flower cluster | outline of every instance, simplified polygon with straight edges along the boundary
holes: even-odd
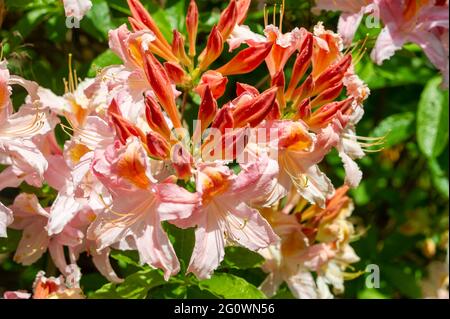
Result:
[[[330,297],[329,285],[342,292],[346,267],[359,259],[348,244],[354,228],[347,219],[353,207],[346,190],[359,184],[362,175],[354,160],[363,157],[368,147],[379,145],[380,140],[357,136],[355,128],[363,113],[363,103],[370,91],[354,72],[354,57],[344,49],[342,38],[318,24],[312,33],[302,28],[283,33],[280,25],[266,24],[263,34],[257,34],[244,24],[251,0],[231,0],[210,32],[204,49],[197,53],[198,11],[195,1],[191,0],[186,18],[186,37],[174,29],[171,42],[165,38],[153,19],[138,0],[128,0],[132,15],[129,19],[131,30],[125,25],[109,32],[109,47],[124,63],[102,69],[96,77],[79,82],[71,69],[66,94],[59,96],[37,84],[9,74],[5,60],[0,65],[0,163],[6,167],[0,174],[0,188],[17,187],[23,182],[39,188],[45,183],[58,193],[49,207],[44,207],[35,194],[21,193],[9,207],[0,204],[0,236],[6,237],[6,227],[22,230],[22,237],[14,257],[16,262],[26,265],[36,262],[47,250],[61,273],[68,278],[79,278],[76,264],[81,253],[86,252],[102,275],[112,282],[122,282],[111,266],[109,256],[111,249],[138,251],[140,262],[162,270],[166,280],[180,271],[180,263],[162,224],[166,222],[183,229],[195,227],[195,245],[187,270],[201,279],[208,278],[223,260],[225,245],[237,245],[261,253],[266,259],[265,269],[269,274],[261,289],[269,295],[274,294],[280,283],[286,281],[297,298]],[[329,178],[318,166],[332,149],[337,149],[346,173],[345,185],[336,191]],[[242,82],[230,88],[229,79],[264,67],[268,69],[267,81],[257,87]],[[46,288],[47,295],[69,294],[66,285],[40,275],[33,295]],[[21,85],[29,92],[24,104],[14,113],[11,100],[12,85]],[[71,136],[61,148],[57,142],[54,129],[59,126]],[[196,120],[191,133],[185,108],[195,108],[199,100]],[[238,51],[226,64],[220,58],[226,42],[230,51]],[[235,89],[235,98],[227,102],[219,102],[227,89]],[[293,63],[292,72],[284,72],[287,62]],[[310,272],[317,272],[316,281]]]
[[[374,61],[379,64],[393,56],[396,51],[402,48],[405,43],[413,42],[421,47],[429,59],[441,72],[444,78],[443,86],[448,87],[449,81],[449,5],[448,0],[357,0],[352,1],[316,0],[315,11],[323,10],[342,11],[338,26],[338,31],[342,36],[346,47],[351,44],[357,29],[363,18],[364,14],[372,14],[384,23],[384,27],[377,40],[371,56]]]

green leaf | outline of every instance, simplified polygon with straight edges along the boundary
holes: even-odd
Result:
[[[384,278],[404,295],[410,298],[421,298],[421,290],[417,282],[415,275],[406,266],[397,264],[382,265],[380,268],[381,276]]]
[[[93,5],[81,22],[81,28],[95,38],[100,41],[106,41],[108,37],[108,31],[116,27],[115,26],[112,20],[110,11],[107,0],[93,0],[92,3]]]
[[[139,259],[138,253],[135,251],[112,251],[110,255],[112,258],[125,265],[125,266],[130,265],[137,266],[135,267],[143,268],[143,266],[139,264],[138,257]]]
[[[15,251],[21,238],[21,231],[10,229],[9,228],[7,233],[8,237],[6,238],[0,238],[0,254],[10,253],[11,252]]]
[[[27,12],[16,24],[13,29],[14,31],[19,33],[23,38],[27,38],[41,22],[45,20],[47,15],[50,12],[48,8],[39,8],[34,10]]]
[[[243,279],[239,277],[230,274],[224,273],[215,273],[210,279],[201,281],[199,283],[199,287],[208,291],[223,298],[230,299],[240,298],[241,299],[263,299],[267,297],[257,288]]]
[[[358,292],[358,299],[388,299],[388,296],[385,295],[381,293],[378,289],[372,288],[367,288],[363,290]]]
[[[381,137],[386,136],[384,146],[388,148],[405,141],[409,138],[414,134],[414,114],[411,112],[401,113],[392,115],[386,118],[378,124],[378,125],[372,132],[369,136],[377,137]]]
[[[165,222],[164,227],[167,233],[172,244],[180,262],[180,266],[181,270],[180,272],[182,277],[185,272],[189,263],[192,252],[194,247],[195,239],[194,228],[184,229],[180,229],[173,225]]]
[[[175,284],[169,284],[161,286],[159,286],[151,290],[148,294],[151,299],[182,299],[186,298],[187,292],[187,287],[183,285],[177,283]]]
[[[448,142],[449,124],[448,118],[449,114],[448,91],[444,92],[439,87],[441,83],[441,77],[436,77],[428,82],[421,96],[417,113],[417,135],[419,147],[423,154],[429,158],[435,158],[444,150]]]
[[[221,266],[223,267],[244,269],[260,267],[264,261],[264,258],[260,255],[245,248],[241,247],[226,247],[225,252],[225,257],[223,262]]]
[[[95,77],[99,69],[106,67],[111,65],[120,64],[122,63],[121,59],[112,51],[108,49],[102,53],[93,60],[90,66],[87,76],[90,77]]]
[[[145,270],[139,271],[127,277],[123,283],[116,285],[110,283],[105,285],[94,293],[89,296],[90,298],[97,299],[146,299],[149,290],[155,287],[162,285],[166,282],[159,270],[151,269],[147,269]]]
[[[429,163],[428,161],[428,166],[431,174],[432,182],[435,187],[441,195],[448,199],[449,197],[449,180],[445,173],[440,166],[437,160],[435,159],[430,159]]]

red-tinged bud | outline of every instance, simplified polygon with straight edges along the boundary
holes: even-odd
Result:
[[[147,43],[148,46],[150,51],[154,54],[159,56],[168,61],[178,61],[178,58],[172,53],[171,48],[166,46],[160,41],[156,38],[154,41]],[[135,33],[141,30],[147,30],[148,28],[142,23],[131,17],[129,17],[129,21]],[[137,56],[141,54],[141,49],[138,50],[140,51],[133,54]],[[137,63],[140,65],[143,63]],[[130,50],[132,49],[131,47]]]
[[[331,122],[338,112],[342,113],[346,111],[351,106],[352,102],[352,98],[348,98],[348,99],[341,101],[334,102],[324,105],[315,111],[310,117],[310,118],[305,121],[310,127],[324,127]]]
[[[242,104],[236,107],[233,111],[234,128],[245,127],[248,123],[252,127],[254,127],[263,121],[271,111],[271,110],[274,105],[277,92],[277,88],[273,87],[265,91],[248,103]]]
[[[248,11],[251,3],[251,0],[237,0],[237,11],[238,15],[237,20],[237,24],[239,25],[243,24],[247,16]]]
[[[213,96],[211,91],[208,86],[207,86],[203,95],[201,103],[199,107],[198,118],[199,121],[201,121],[201,132],[202,132],[210,125],[217,113],[218,109],[217,103]]]
[[[178,177],[185,180],[191,177],[192,173],[192,167],[194,162],[192,155],[180,144],[175,144],[172,149],[171,160],[173,166],[176,172]]]
[[[237,22],[238,17],[238,13],[237,9],[236,0],[231,0],[227,8],[221,13],[218,24],[218,29],[220,32],[224,40],[228,39],[228,37],[232,32]]]
[[[339,96],[343,88],[343,83],[340,83],[335,86],[325,90],[319,95],[314,98],[311,102],[311,107],[314,108],[334,100],[335,99]]]
[[[279,120],[281,117],[281,113],[279,104],[276,100],[271,110],[268,114],[266,118],[266,120],[270,121],[273,120]]]
[[[164,67],[169,77],[174,83],[178,85],[182,85],[188,82],[189,80],[188,74],[184,71],[184,70],[178,63],[172,62],[164,62]]]
[[[216,115],[212,124],[211,127],[217,129],[223,134],[225,133],[225,129],[228,128],[233,128],[234,126],[233,114],[232,111],[230,107],[222,107]]]
[[[196,40],[198,29],[198,16],[199,18],[198,8],[196,4],[195,0],[191,0],[188,9],[186,17],[186,28],[188,33],[189,45],[189,55],[193,58],[196,54]]]
[[[187,55],[185,51],[185,44],[184,40],[182,36],[177,30],[173,30],[172,53],[180,60],[180,61],[183,65],[187,66],[191,65],[191,62]]]
[[[119,108],[115,99],[113,99],[108,110],[110,117],[112,123],[114,127],[119,140],[124,146],[127,140],[130,136],[134,136],[138,137],[141,141],[145,142],[146,138],[145,134],[137,127],[122,116]]]
[[[262,43],[245,49],[241,51],[226,64],[220,68],[215,71],[222,73],[225,76],[249,73],[258,67],[264,60],[271,50],[272,45],[271,41],[267,43]]]
[[[311,59],[313,51],[313,35],[308,32],[303,40],[298,53],[296,59],[294,63],[292,74],[290,81],[288,91],[287,89],[286,96],[289,101],[290,100],[295,89],[307,70],[311,64]]]
[[[139,0],[127,0],[132,15],[134,19],[138,21],[152,31],[155,35],[158,41],[160,41],[163,46],[170,50],[170,46],[157,25],[149,13],[142,4]]]
[[[277,99],[279,107],[283,110],[286,106],[286,100],[284,92],[285,84],[285,79],[284,72],[285,71],[281,70],[280,71],[276,73],[271,82],[272,82],[271,86],[273,87],[277,87],[278,88],[277,93]]]
[[[296,119],[300,119],[305,121],[310,118],[311,114],[311,107],[310,100],[309,98],[305,98],[304,100],[300,102],[300,103],[297,110]]]
[[[228,79],[218,72],[210,70],[203,74],[198,85],[194,90],[197,93],[202,97],[207,86],[209,87],[215,99],[219,98],[224,94],[228,80]]]
[[[148,147],[149,156],[161,160],[166,159],[169,157],[170,153],[170,145],[160,134],[156,132],[150,131],[147,135],[147,149]]]
[[[272,78],[271,82],[271,86],[275,86],[279,88],[283,88],[283,92],[284,91],[285,81],[284,71],[282,70],[278,72],[277,72],[273,78]]]
[[[199,66],[200,70],[204,70],[208,68],[208,66],[214,62],[221,54],[223,50],[223,39],[219,31],[216,26],[214,26],[208,38],[206,47],[199,57]]]
[[[307,97],[311,96],[312,93],[314,89],[314,83],[312,75],[309,76],[309,77],[305,79],[305,80],[300,87],[295,90],[292,96],[292,100],[295,100],[294,105],[296,106]]]
[[[171,133],[161,109],[157,102],[151,96],[147,95],[145,99],[145,107],[146,105],[145,112],[147,122],[151,129],[161,134],[165,139],[170,139]]]
[[[254,87],[250,85],[243,83],[236,82],[236,96],[238,96],[238,97],[245,93],[247,93],[253,96],[257,96],[260,94],[258,90]]]
[[[181,128],[182,126],[175,101],[175,98],[170,80],[165,70],[158,60],[150,53],[146,55],[145,64],[145,71],[148,81],[159,101],[168,115],[172,122],[175,128]]]
[[[327,68],[315,81],[315,88],[313,94],[317,94],[330,87],[333,86],[342,81],[346,72],[351,65],[352,61],[352,56],[349,54],[336,63]]]

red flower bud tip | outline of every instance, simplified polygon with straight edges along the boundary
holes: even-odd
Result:
[[[168,61],[178,61],[177,57],[172,53],[171,48],[166,46],[160,41],[157,38],[153,41],[148,43],[149,50],[154,54],[159,56]],[[132,27],[135,32],[148,29],[143,23],[131,17],[128,18],[128,19]],[[138,52],[136,55],[140,54],[140,52]],[[141,49],[138,50],[141,51]]]
[[[248,11],[251,3],[251,0],[237,0],[237,11],[238,15],[237,20],[237,24],[239,25],[243,24],[247,16]]]
[[[139,138],[142,142],[146,143],[146,137],[144,133],[140,129],[130,122],[123,117],[115,99],[113,99],[109,107],[108,112],[110,116],[111,121],[115,129],[120,142],[124,145],[126,144],[126,140],[131,136],[135,136]]]
[[[147,122],[151,129],[161,134],[165,138],[169,141],[171,133],[161,109],[157,102],[151,96],[147,95],[145,99],[145,107],[146,105],[145,112]]]
[[[344,113],[351,107],[353,99],[349,98],[342,101],[338,101],[334,102],[324,105],[312,113],[311,117],[305,121],[310,127],[315,128],[321,128],[327,126],[331,122],[338,112]]]
[[[225,76],[231,75],[244,74],[252,71],[258,67],[264,60],[271,50],[272,45],[271,41],[267,43],[258,44],[252,47],[249,47],[241,51],[226,64],[215,71],[219,72]]]
[[[146,55],[145,64],[145,71],[148,81],[156,96],[171,120],[175,128],[181,128],[182,126],[175,101],[175,98],[170,80],[165,70],[157,59],[150,53]]]
[[[164,62],[164,67],[169,77],[174,83],[178,85],[182,85],[188,82],[189,80],[189,76],[179,64],[174,62]]]
[[[341,59],[337,62],[326,69],[319,77],[315,79],[315,84],[314,95],[315,95],[330,87],[335,85],[342,81],[346,72],[351,65],[352,57],[349,53],[348,55]]]
[[[186,66],[190,66],[192,64],[191,61],[187,55],[185,51],[185,44],[184,40],[182,36],[177,30],[173,30],[172,52],[179,60],[182,64]]]
[[[142,4],[139,0],[127,0],[133,18],[141,23],[141,25],[144,25],[154,33],[158,41],[165,47],[170,50],[170,46],[157,25],[149,13]]]
[[[169,157],[170,153],[170,145],[160,134],[156,132],[151,131],[146,135],[147,141],[147,145],[149,156],[153,157],[153,158],[161,160],[166,159]]]
[[[294,101],[293,107],[296,108],[305,98],[310,97],[314,89],[314,83],[312,75],[309,75],[305,80],[300,87],[295,90],[292,96],[292,98]]]
[[[308,32],[302,42],[296,59],[294,63],[292,74],[287,92],[286,93],[286,97],[289,101],[291,99],[295,89],[307,70],[311,64],[311,59],[313,51],[313,35]]]
[[[318,106],[322,105],[335,99],[339,96],[343,88],[343,83],[338,83],[338,84],[331,88],[327,89],[317,96],[311,101],[311,107],[314,108]]]
[[[234,126],[236,128],[245,126],[248,124],[252,127],[254,127],[263,121],[267,116],[271,110],[274,105],[277,92],[278,88],[274,87],[265,91],[255,98],[250,101],[251,102],[244,103],[238,106],[233,110],[233,114]]]
[[[226,40],[228,37],[232,32],[237,22],[238,17],[238,13],[237,9],[236,0],[231,0],[231,1],[226,9],[221,13],[217,27],[221,34],[223,39]]]
[[[204,50],[200,55],[198,59],[199,61],[199,69],[204,70],[218,58],[221,54],[223,50],[223,39],[217,27],[214,26],[208,38],[207,44]]]
[[[304,100],[300,102],[300,105],[299,105],[297,110],[296,119],[300,119],[304,121],[308,120],[310,118],[311,114],[311,109],[310,100],[309,98],[305,98]]]
[[[243,83],[238,83],[240,82],[236,83],[236,94],[238,97],[245,93],[251,94],[253,96],[257,96],[260,94],[258,90],[254,87],[250,85]]]
[[[188,9],[186,17],[186,28],[188,33],[189,45],[189,55],[193,58],[196,54],[196,40],[198,29],[198,17],[199,15],[197,6],[195,0],[191,0]]]
[[[228,79],[220,73],[215,71],[209,70],[203,74],[198,85],[194,90],[198,94],[202,97],[207,86],[209,87],[215,99],[219,98],[224,94],[228,80]]]
[[[225,133],[225,129],[228,128],[233,128],[234,126],[233,114],[230,107],[224,106],[219,111],[216,115],[211,127],[217,129],[223,134]]]
[[[210,125],[217,113],[218,109],[217,103],[213,96],[211,91],[208,86],[207,86],[203,95],[201,103],[199,107],[198,118],[199,121],[201,121],[201,132],[202,132]]]

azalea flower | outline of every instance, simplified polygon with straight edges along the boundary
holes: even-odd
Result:
[[[260,164],[254,163],[247,166],[236,176],[227,166],[206,164],[200,166],[196,174],[197,191],[201,197],[201,205],[198,210],[189,220],[184,220],[174,223],[181,227],[190,227],[197,224],[195,235],[196,239],[193,253],[187,271],[193,273],[200,278],[209,278],[213,271],[217,268],[224,257],[224,249],[226,245],[239,245],[255,251],[266,247],[275,242],[277,237],[265,219],[254,209],[247,204],[252,198],[260,196],[266,192],[271,180],[276,173],[277,168],[270,165],[270,161],[262,160]]]
[[[348,188],[344,187],[337,190],[335,195],[327,201],[325,209],[313,205],[308,207],[305,200],[301,200],[296,196],[290,197],[291,201],[297,205],[291,206],[289,199],[286,205],[288,213],[294,208],[292,214],[286,214],[286,209],[279,211],[273,208],[260,209],[281,239],[278,243],[260,251],[261,255],[267,260],[262,269],[269,273],[267,277],[260,287],[269,297],[275,295],[281,283],[286,282],[290,290],[296,298],[306,299],[315,298],[333,298],[328,286],[332,285],[337,293],[342,293],[344,279],[353,276],[344,272],[348,265],[360,261],[354,251],[349,245],[350,240],[354,233],[353,225],[347,220],[353,209],[352,203],[345,194]],[[312,272],[317,272],[317,279],[313,277]]]
[[[62,276],[57,278],[53,277],[46,277],[44,272],[40,270],[37,275],[35,280],[33,284],[33,292],[29,293],[25,291],[8,291],[4,293],[4,299],[75,299],[84,299],[86,298],[83,294],[82,290],[78,287],[74,286]]]
[[[443,85],[448,88],[449,63],[448,38],[449,23],[448,8],[448,1],[426,0],[422,1],[410,0],[402,0],[396,1],[382,0],[335,1],[329,0],[316,0],[315,13],[321,10],[342,11],[338,26],[338,31],[343,37],[345,46],[350,46],[359,24],[365,14],[372,14],[381,19],[384,25],[371,54],[372,59],[378,64],[390,58],[407,43],[416,43],[422,48],[429,59],[441,72],[444,78]]]
[[[93,3],[89,0],[63,0],[65,15],[68,17],[72,17],[72,16],[79,20],[81,20],[87,12],[91,9]]]
[[[175,274],[179,271],[179,263],[176,255],[161,225],[162,220],[171,222],[189,217],[193,212],[198,202],[197,196],[170,182],[156,184],[150,172],[149,158],[137,138],[130,138],[122,147],[118,142],[107,148],[105,153],[98,154],[92,164],[94,172],[112,194],[112,204],[91,225],[88,238],[95,240],[99,250],[121,242],[131,240],[130,244],[138,250],[141,262],[164,270],[166,279]]]

